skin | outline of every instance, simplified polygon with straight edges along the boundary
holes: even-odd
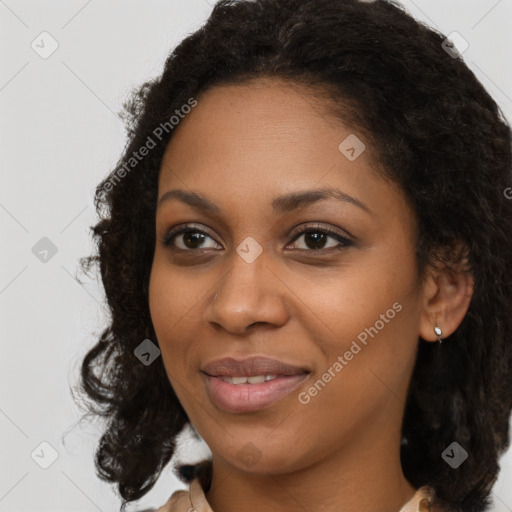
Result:
[[[179,200],[162,201],[156,211],[156,244],[149,287],[150,312],[168,377],[190,420],[213,453],[213,486],[206,496],[214,512],[292,511],[397,512],[417,491],[404,477],[399,458],[402,420],[406,394],[420,342],[437,342],[433,327],[437,320],[445,338],[459,326],[469,306],[473,283],[470,274],[432,270],[420,281],[414,250],[415,222],[413,213],[399,188],[381,178],[372,165],[371,145],[352,162],[337,147],[351,133],[365,141],[361,132],[325,115],[322,105],[307,88],[275,79],[259,79],[249,84],[213,86],[198,97],[198,104],[177,127],[162,159],[158,197],[175,188],[204,195],[221,208],[217,214],[199,211]],[[312,370],[299,388],[266,409],[250,413],[228,413],[216,407],[208,397],[200,367],[222,356],[269,355]],[[374,324],[397,302],[403,307],[362,348],[306,405],[297,400],[300,392],[307,391],[350,347],[360,333]],[[351,203],[329,198],[286,213],[273,212],[270,203],[277,195],[332,186],[367,204],[371,214]],[[317,223],[334,229],[354,243],[345,247],[331,235],[314,251],[315,238],[294,234]],[[174,241],[175,251],[162,243],[170,228],[188,223],[208,233],[201,243],[179,234]],[[253,263],[246,262],[235,250],[248,235],[256,240],[263,251]],[[257,453],[251,466],[238,454],[251,449]]]

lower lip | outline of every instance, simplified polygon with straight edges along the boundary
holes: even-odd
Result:
[[[289,376],[278,376],[275,379],[256,384],[240,384],[236,385],[224,381],[220,378],[205,374],[207,386],[207,393],[214,404],[221,409],[230,412],[239,413],[256,411],[267,407],[279,400],[290,393],[295,389],[304,381],[308,374],[304,374]]]

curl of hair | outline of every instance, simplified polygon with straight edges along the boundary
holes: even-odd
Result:
[[[96,187],[95,204],[100,220],[92,227],[97,253],[80,261],[85,270],[98,263],[111,317],[110,322],[82,362],[80,387],[92,401],[89,408],[109,421],[96,452],[95,463],[101,478],[117,484],[124,506],[148,493],[175,452],[177,436],[189,421],[170,384],[161,357],[147,367],[134,356],[134,349],[145,339],[156,340],[148,304],[148,285],[155,243],[154,229],[158,174],[164,151],[174,131],[168,129],[158,141],[152,132],[176,111],[209,87],[226,83],[242,84],[257,78],[277,78],[308,86],[317,97],[325,100],[326,113],[361,131],[370,146],[381,174],[402,188],[417,218],[416,254],[422,274],[429,265],[465,266],[475,279],[473,298],[460,327],[440,345],[421,341],[405,407],[401,458],[404,474],[413,486],[432,485],[438,503],[450,511],[479,512],[488,509],[490,491],[499,471],[498,457],[509,447],[509,422],[512,406],[512,219],[512,200],[504,198],[504,190],[512,186],[511,159],[511,130],[498,106],[461,58],[452,58],[441,46],[446,37],[412,18],[395,0],[378,0],[371,3],[354,0],[220,0],[202,28],[185,38],[170,54],[160,77],[143,84],[123,107],[129,140],[115,169]],[[441,454],[455,440],[470,454],[456,471],[443,461]],[[149,137],[157,145],[120,180],[117,174]],[[184,467],[178,473],[187,482],[197,473]]]

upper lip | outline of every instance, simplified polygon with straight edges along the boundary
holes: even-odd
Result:
[[[308,369],[290,364],[277,359],[259,356],[255,356],[242,359],[236,359],[232,357],[227,357],[215,360],[208,363],[202,368],[203,372],[211,376],[244,376],[248,377],[260,375],[296,375],[310,373]]]

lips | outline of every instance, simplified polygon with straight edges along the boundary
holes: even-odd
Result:
[[[293,365],[277,359],[259,356],[255,356],[242,359],[237,359],[230,357],[220,359],[210,362],[203,367],[202,371],[208,375],[216,377],[250,377],[262,375],[275,375],[290,376],[304,374],[310,371],[306,368]]]
[[[289,376],[279,376],[272,380],[261,383],[253,384],[231,384],[218,377],[214,377],[204,374],[207,394],[212,402],[218,408],[226,412],[233,413],[244,413],[255,412],[269,407],[285,397],[298,388],[308,378],[308,374],[304,374]]]

